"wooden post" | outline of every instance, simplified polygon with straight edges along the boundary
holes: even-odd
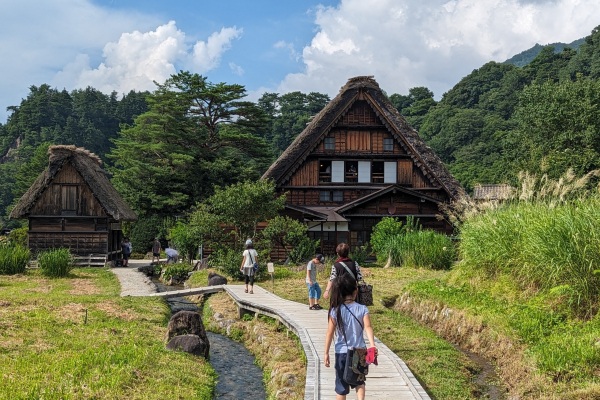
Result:
[[[272,262],[268,262],[270,263],[267,263],[268,272],[269,272],[271,276],[272,287],[272,291],[274,294],[274,265]]]

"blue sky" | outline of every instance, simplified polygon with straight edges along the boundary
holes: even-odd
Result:
[[[407,94],[411,87],[427,86],[438,99],[464,76],[489,61],[502,61],[538,43],[569,42],[588,35],[600,22],[600,0],[194,0],[0,0],[0,96],[0,122],[4,123],[8,115],[6,107],[18,105],[29,92],[29,87],[46,83],[56,88],[70,90],[91,86],[104,92],[126,93],[130,90],[154,90],[154,81],[161,82],[181,69],[205,75],[209,81],[242,84],[247,88],[248,100],[255,101],[265,92],[317,91],[334,97],[349,78],[360,75],[373,75],[387,93]]]

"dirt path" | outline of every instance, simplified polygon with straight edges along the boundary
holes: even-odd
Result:
[[[138,267],[151,264],[149,260],[129,260],[129,267],[119,267],[111,268],[111,270],[119,279],[121,286],[121,297],[130,296],[141,296],[158,292],[157,291],[157,286],[143,273],[138,271]]]

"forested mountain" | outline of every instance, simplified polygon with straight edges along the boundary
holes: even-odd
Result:
[[[449,167],[452,172],[468,189],[479,183],[516,183],[518,173],[525,170],[535,173],[547,173],[551,177],[558,177],[571,167],[578,175],[600,167],[600,37],[600,28],[595,28],[577,51],[567,48],[557,54],[552,47],[544,47],[533,61],[521,68],[510,64],[490,62],[465,77],[432,108],[423,119],[419,133]]]
[[[545,45],[541,45],[536,43],[533,47],[518,54],[513,56],[504,62],[505,63],[514,65],[520,67],[522,67],[528,64],[541,52],[544,47],[550,47],[554,48],[554,53],[560,53],[566,48],[577,50],[581,44],[585,42],[585,38],[581,38],[574,41],[568,44],[558,42]]]
[[[0,124],[0,214],[25,191],[47,163],[46,149],[49,144],[73,144],[92,150],[105,161],[114,183],[141,216],[184,214],[197,202],[209,197],[214,187],[257,178],[304,128],[307,122],[329,102],[329,96],[318,93],[265,93],[255,104],[245,100],[246,92],[242,85],[209,82],[206,78],[186,71],[173,76],[151,93],[130,92],[118,100],[116,93],[106,95],[92,88],[70,92],[53,89],[47,85],[31,86],[29,96],[17,107],[9,107],[12,113],[5,125]],[[428,87],[414,87],[406,94],[390,94],[391,101],[442,159],[467,190],[479,183],[516,183],[519,171],[542,172],[556,178],[570,168],[580,175],[600,166],[600,26],[584,39],[576,50],[567,46],[557,52],[554,45],[529,50],[504,63],[489,62],[462,79],[437,102]]]

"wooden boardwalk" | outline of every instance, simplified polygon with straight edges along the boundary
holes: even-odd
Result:
[[[326,369],[321,358],[324,351],[327,322],[327,310],[309,310],[308,305],[283,299],[257,285],[254,286],[254,294],[244,293],[244,285],[225,285],[156,293],[150,296],[171,297],[180,297],[188,295],[226,291],[238,305],[241,314],[247,312],[263,314],[279,321],[297,334],[304,348],[307,361],[307,369],[305,391],[305,400],[335,400],[334,388],[335,372],[333,365],[335,357],[333,343],[330,351],[331,367]],[[377,366],[371,365],[366,384],[367,399],[417,400],[431,399],[404,362],[375,336],[375,344],[379,351]],[[355,398],[352,391],[348,398]]]

